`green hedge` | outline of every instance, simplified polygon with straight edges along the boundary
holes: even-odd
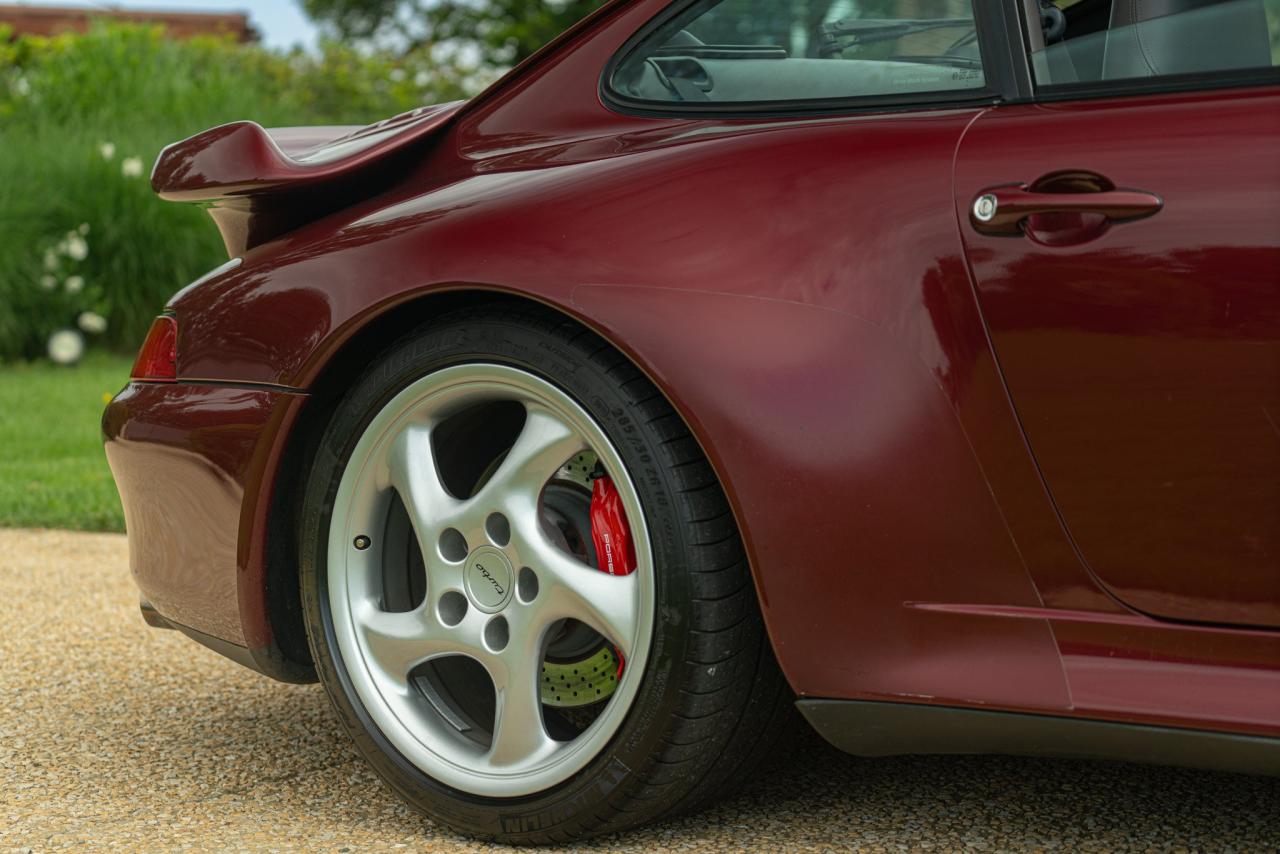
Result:
[[[130,353],[139,343],[152,317],[176,289],[226,259],[215,228],[199,208],[161,202],[151,194],[147,178],[162,146],[221,123],[249,118],[267,126],[311,124],[364,124],[417,106],[464,96],[482,83],[465,69],[430,62],[428,51],[401,57],[362,54],[330,43],[319,56],[277,53],[210,37],[181,42],[166,40],[159,28],[99,23],[88,34],[11,40],[0,26],[0,361],[40,357],[55,330],[79,327],[91,345]]]

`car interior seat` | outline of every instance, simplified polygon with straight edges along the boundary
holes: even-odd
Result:
[[[1267,19],[1263,0],[1114,0],[1104,49],[1103,79],[1114,79],[1170,75],[1272,66]]]

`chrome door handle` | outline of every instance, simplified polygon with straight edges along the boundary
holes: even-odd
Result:
[[[970,219],[975,230],[988,235],[1016,236],[1022,234],[1024,221],[1036,214],[1065,214],[1069,213],[1102,215],[1110,222],[1130,221],[1154,215],[1163,208],[1163,200],[1155,194],[1137,190],[1114,189],[1084,192],[1061,192],[1039,191],[1022,185],[987,188],[975,198],[970,210]]]

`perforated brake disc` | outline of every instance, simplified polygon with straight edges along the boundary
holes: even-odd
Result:
[[[616,690],[619,666],[619,660],[611,645],[601,639],[600,644],[583,652],[563,657],[549,657],[543,662],[541,677],[541,700],[546,705],[558,708],[580,707],[607,700]],[[574,484],[589,492],[593,485],[592,475],[597,465],[597,455],[588,450],[577,455],[567,462],[556,475],[557,480]],[[580,535],[589,538],[590,531],[581,531]]]
[[[617,688],[618,660],[612,648],[606,643],[593,654],[576,661],[564,662],[544,661],[542,668],[541,696],[543,704],[559,708],[583,706],[606,700]]]
[[[595,470],[598,460],[597,455],[591,451],[585,451],[571,458],[556,474],[556,478],[562,480],[577,484],[589,491],[593,488],[591,474]]]

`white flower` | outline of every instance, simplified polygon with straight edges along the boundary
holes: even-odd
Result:
[[[78,275],[71,275],[64,282],[64,287],[67,293],[78,293],[82,291],[84,287],[84,278]]]
[[[140,157],[127,157],[122,161],[121,168],[122,175],[127,178],[138,177],[142,175],[143,169],[143,163]]]
[[[102,157],[106,160],[111,160],[114,156],[116,149],[115,143],[110,142],[103,142],[98,145],[98,149]]]
[[[46,290],[53,290],[57,287],[58,281],[56,277],[50,274],[46,274],[41,277],[40,282],[41,287]]]
[[[87,235],[90,231],[90,225],[87,223],[82,223],[77,227],[77,232],[82,236]]]
[[[76,232],[70,232],[65,240],[60,247],[64,254],[77,261],[84,260],[87,256],[89,251],[87,241]]]
[[[103,316],[91,311],[86,311],[79,314],[77,320],[77,325],[84,331],[90,333],[99,334],[106,331],[107,327],[107,320]]]
[[[44,254],[43,259],[43,265],[46,270],[51,271],[57,270],[59,266],[59,261],[56,249],[47,249]]]
[[[58,364],[68,365],[73,364],[80,359],[84,352],[85,348],[84,340],[80,333],[71,329],[60,329],[50,335],[47,345],[47,352],[51,360]]]
[[[417,72],[414,77],[414,85],[419,88],[426,88],[431,82],[432,78],[430,72],[424,69]]]
[[[12,89],[15,94],[20,97],[30,96],[31,88],[29,81],[24,77],[18,76],[12,83]]]
[[[388,77],[392,82],[397,83],[404,81],[406,78],[406,71],[400,68],[393,68],[389,73]]]

